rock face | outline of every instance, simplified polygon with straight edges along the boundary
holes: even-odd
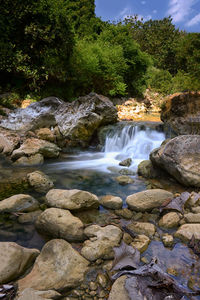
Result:
[[[38,209],[39,205],[38,201],[29,195],[22,194],[18,194],[5,199],[0,202],[0,213],[8,212],[30,212],[35,210]]]
[[[47,192],[54,187],[54,185],[52,181],[47,175],[40,171],[37,171],[27,174],[28,181],[31,187],[33,187],[35,191],[42,193],[46,193]]]
[[[67,144],[78,145],[84,146],[88,144],[96,130],[100,127],[117,121],[117,111],[112,102],[107,98],[103,96],[92,93],[87,96],[79,98],[71,103],[66,103],[55,97],[46,98],[39,102],[30,105],[24,109],[18,109],[9,114],[8,118],[1,121],[0,126],[10,129],[24,132],[31,131],[41,128],[58,126],[60,132],[67,142]]]
[[[71,245],[67,242],[63,240],[55,239],[57,240],[52,240],[45,244],[40,254],[36,260],[32,270],[26,277],[18,281],[19,290],[21,291],[27,288],[31,288],[42,291],[49,290],[60,290],[74,287],[81,284],[84,278],[84,275],[87,270],[88,265],[88,261],[81,256],[77,251],[73,249]]]
[[[44,211],[38,218],[36,222],[36,228],[42,233],[51,236],[55,238],[62,238],[66,240],[71,242],[78,241],[83,241],[84,239],[83,228],[83,224],[79,218],[75,217],[67,210],[60,209],[56,208],[49,208]]]
[[[84,230],[85,235],[91,239],[86,241],[85,241],[82,248],[81,253],[85,258],[91,261],[94,261],[100,258],[105,259],[111,259],[115,256],[114,255],[113,247],[118,246],[122,237],[122,232],[118,227],[111,225],[109,225],[105,227],[101,227],[97,225],[91,225]]]
[[[184,224],[179,228],[175,234],[175,237],[180,238],[181,240],[189,242],[194,234],[195,240],[200,240],[200,224]]]
[[[30,157],[35,155],[39,153],[45,157],[46,158],[55,158],[59,156],[60,148],[59,148],[54,144],[47,141],[42,140],[34,138],[28,138],[21,146],[21,147],[13,151],[12,156],[11,155],[12,160],[16,160],[22,157]]]
[[[150,154],[150,158],[153,164],[165,170],[171,175],[179,182],[184,185],[189,186],[193,186],[200,187],[200,135],[183,135],[174,138],[161,147],[156,149]]]
[[[126,201],[130,209],[143,212],[146,211],[151,210],[155,208],[159,208],[163,203],[164,202],[169,199],[169,200],[173,198],[173,194],[167,191],[160,189],[155,189],[151,190],[148,190],[136,193],[131,195],[126,198]]]
[[[183,93],[175,94],[171,96],[166,100],[165,107],[162,109],[161,118],[164,123],[170,126],[177,135],[192,134],[200,134],[200,92],[189,92]]]
[[[89,192],[75,189],[74,190],[70,190],[52,189],[47,193],[46,198],[46,204],[51,207],[53,207],[71,210],[82,210],[87,209],[98,208],[99,204],[99,202],[97,196]]]
[[[107,195],[100,198],[100,204],[105,207],[111,209],[121,209],[123,204],[123,200],[119,197],[110,195]]]
[[[0,245],[0,254],[1,258],[0,271],[0,284],[7,283],[17,278],[23,274],[26,270],[29,266],[30,267],[40,252],[38,250],[34,249],[28,249],[20,246],[15,243],[11,242],[1,242]]]

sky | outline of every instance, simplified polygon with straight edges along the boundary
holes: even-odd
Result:
[[[96,15],[104,20],[116,21],[125,17],[136,14],[145,21],[152,19],[161,19],[165,17],[172,16],[174,25],[181,30],[185,30],[188,32],[200,32],[200,0],[95,0],[96,8]]]

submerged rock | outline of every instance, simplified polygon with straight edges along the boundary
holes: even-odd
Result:
[[[21,276],[34,262],[34,261],[39,254],[40,252],[36,249],[30,249],[22,247],[12,242],[0,242],[0,254],[1,258],[0,271],[0,284],[7,283]]]
[[[193,186],[200,187],[200,135],[183,135],[174,138],[161,147],[156,149],[150,154],[150,158],[154,165],[159,167],[168,172],[172,176],[179,182],[184,185],[189,186]]]
[[[151,237],[154,236],[155,232],[156,232],[156,228],[155,225],[151,224],[152,223],[142,222],[132,222],[127,225],[128,230],[133,232],[135,235],[135,233],[138,234],[143,234]]]
[[[115,256],[114,255],[113,247],[118,246],[121,240],[122,236],[122,231],[117,227],[112,225],[104,226],[106,227],[101,227],[97,225],[91,225],[84,230],[85,235],[90,238],[90,240],[86,240],[83,245],[83,247],[81,251],[81,254],[87,259],[91,261],[94,261],[101,258],[102,259],[111,259]]]
[[[27,174],[28,181],[31,187],[33,187],[35,191],[36,191],[40,193],[45,193],[47,192],[54,187],[54,185],[52,181],[47,175],[40,171],[37,171]]]
[[[62,238],[66,240],[71,242],[78,241],[83,241],[84,239],[83,228],[83,224],[79,218],[75,217],[67,210],[55,208],[49,208],[44,211],[38,218],[35,225],[38,230],[39,231],[44,234],[51,236],[55,238]]]
[[[131,177],[124,175],[120,176],[119,176],[115,178],[117,182],[121,185],[126,185],[134,182],[134,181]]]
[[[35,200],[32,196],[23,194],[18,194],[5,199],[0,202],[0,213],[4,213],[6,212],[10,213],[15,212],[30,212],[38,209],[39,208],[39,204],[37,200]]]
[[[155,189],[151,190],[148,190],[136,193],[131,195],[126,198],[126,202],[127,202],[129,208],[133,210],[144,212],[145,211],[151,210],[155,208],[159,208],[166,200],[169,200],[173,198],[173,194],[167,191],[160,189]]]
[[[22,279],[18,281],[19,291],[21,291],[27,288],[32,288],[39,291],[54,290],[60,291],[68,288],[72,288],[78,285],[83,281],[85,272],[87,271],[89,262],[84,258],[75,250],[72,247],[69,243],[63,240],[56,239],[52,240],[45,244],[40,254],[36,260],[32,270],[27,276]]]
[[[120,197],[109,195],[107,195],[100,198],[100,204],[105,207],[111,209],[117,209],[115,210],[122,208],[123,202],[123,201]]]
[[[45,202],[48,206],[53,207],[71,210],[80,210],[98,208],[99,206],[99,201],[97,196],[89,192],[76,189],[72,190],[52,189],[47,193]]]

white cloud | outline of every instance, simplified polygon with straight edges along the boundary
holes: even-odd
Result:
[[[190,27],[198,24],[199,22],[200,24],[200,13],[198,14],[194,17],[188,22],[187,21],[186,26]]]
[[[176,22],[180,22],[186,19],[184,18],[186,17],[190,14],[192,10],[192,6],[196,3],[196,0],[170,0],[169,3],[169,9],[167,13],[169,15],[171,15],[175,23]]]
[[[146,1],[141,1],[141,4],[144,5],[146,4]]]

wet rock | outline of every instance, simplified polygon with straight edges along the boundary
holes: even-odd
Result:
[[[165,247],[172,247],[173,245],[174,240],[172,235],[170,235],[166,233],[166,235],[165,233],[162,237],[162,241]]]
[[[120,176],[119,176],[115,178],[117,182],[121,185],[126,185],[134,182],[134,181],[131,177],[124,175]]]
[[[62,238],[66,240],[71,242],[76,241],[83,241],[84,239],[83,228],[83,224],[79,218],[73,216],[70,212],[71,211],[55,208],[49,208],[44,211],[38,218],[35,225],[39,232],[51,236],[55,238]]]
[[[146,235],[140,234],[142,235],[139,235],[135,238],[134,239],[132,243],[131,242],[131,246],[137,249],[142,253],[147,249],[150,242],[149,236],[148,238]]]
[[[44,300],[44,299],[48,300],[59,299],[61,296],[61,294],[57,292],[52,290],[44,291],[38,291],[31,288],[27,288],[21,292],[15,299],[16,300]]]
[[[123,202],[123,200],[119,197],[114,196],[110,195],[107,195],[100,198],[100,204],[105,207],[111,209],[117,209],[115,210],[122,208]]]
[[[133,222],[129,224],[128,223],[127,228],[134,233],[139,234],[143,234],[151,237],[155,234],[156,230],[156,229],[155,225],[151,224],[152,223],[142,222]]]
[[[53,131],[52,131],[48,128],[40,128],[40,129],[36,131],[36,134],[39,139],[42,139],[50,142],[54,142],[55,141],[55,137]]]
[[[166,171],[180,183],[186,186],[193,186],[200,187],[200,135],[181,135],[183,136],[178,136],[172,139],[166,144],[152,151],[150,155],[150,159],[154,165],[159,167]]]
[[[60,208],[72,210],[79,210],[97,208],[99,207],[99,201],[96,195],[93,194],[89,192],[75,189],[74,190],[70,190],[52,189],[47,193],[46,198],[46,204],[51,207],[55,207]]]
[[[179,238],[184,241],[188,241],[186,242],[191,241],[193,234],[196,240],[200,240],[200,224],[185,224],[181,226],[180,227],[177,231],[176,230],[175,237]]]
[[[35,222],[40,215],[41,215],[42,211],[43,210],[37,210],[32,212],[26,213],[25,213],[19,216],[18,218],[18,222],[22,224],[29,223],[35,223]]]
[[[20,136],[15,132],[14,131],[5,129],[0,127],[0,148],[1,148],[0,152],[2,152],[7,155],[11,154],[16,147],[17,149],[17,147],[20,142]]]
[[[45,193],[47,192],[54,187],[54,185],[52,181],[47,175],[40,171],[37,171],[27,174],[28,181],[31,187],[35,189],[34,190],[40,193]]]
[[[30,249],[22,247],[12,242],[0,242],[0,254],[1,258],[0,271],[0,284],[7,283],[21,276],[34,262],[34,261],[39,254],[40,252],[36,249]]]
[[[115,209],[115,214],[125,219],[131,219],[133,216],[133,212],[127,208],[122,208],[124,209],[116,210]]]
[[[88,268],[88,261],[84,258],[75,250],[72,247],[67,241],[61,240],[56,239],[52,240],[45,244],[40,254],[36,260],[32,270],[27,276],[22,279],[18,281],[19,290],[21,291],[27,288],[32,288],[36,290],[43,291],[50,290],[52,289],[58,291],[69,288],[75,287],[81,284],[84,279],[84,275]]]
[[[133,210],[144,212],[145,211],[151,210],[155,208],[159,208],[166,200],[169,200],[173,198],[173,194],[167,191],[160,189],[154,189],[152,190],[148,190],[133,194],[127,197],[126,200],[127,203],[129,208]]]
[[[101,227],[97,225],[91,225],[84,230],[85,235],[90,238],[90,240],[86,240],[83,245],[83,247],[81,251],[81,254],[87,259],[91,261],[94,261],[100,258],[105,259],[111,259],[115,256],[114,255],[113,247],[118,246],[122,237],[122,231],[117,227],[112,225],[104,226],[106,227]]]
[[[108,280],[107,276],[103,275],[105,274],[99,273],[97,276],[97,282],[102,288],[106,288],[108,285]]]
[[[159,176],[159,172],[158,169],[154,168],[154,167],[151,161],[149,160],[145,160],[141,162],[138,166],[138,171],[137,169],[138,175],[139,175],[145,178],[150,179],[155,178]]]
[[[130,298],[127,291],[125,287],[125,284],[126,276],[121,276],[116,280],[112,286],[111,292],[110,292],[108,300],[130,300]],[[137,298],[138,300],[142,300],[142,298]]]
[[[124,160],[119,163],[120,166],[124,166],[129,167],[132,163],[132,159],[130,158],[128,158]]]
[[[60,148],[54,144],[47,141],[42,140],[34,138],[30,138],[26,140],[25,141],[18,149],[14,150],[11,156],[12,160],[14,160],[14,161],[20,158],[25,156],[27,157],[32,156],[38,154],[38,153],[43,155],[46,158],[55,158],[59,156]]]
[[[166,99],[165,106],[163,106],[161,116],[162,121],[172,129],[177,135],[194,134],[200,134],[199,123],[200,125],[200,92],[186,92],[184,93],[177,93],[170,96]]]
[[[135,175],[135,173],[129,169],[125,168],[124,168],[120,170],[119,173],[119,174],[124,175],[128,175],[126,176],[130,175],[131,176]]]
[[[24,166],[40,165],[43,164],[44,160],[44,158],[42,154],[36,153],[38,154],[32,155],[28,157],[25,156],[21,157],[14,162],[15,165]]]
[[[5,199],[0,202],[0,213],[9,212],[7,213],[18,212],[30,212],[38,209],[39,207],[39,202],[29,195],[22,194],[18,194]]]
[[[200,223],[200,213],[194,213],[196,214],[190,213],[184,215],[184,220],[185,218],[186,223]]]
[[[160,227],[169,228],[173,228],[178,226],[180,221],[180,218],[178,213],[174,212],[170,212],[166,214],[160,219],[159,224]]]
[[[123,235],[123,240],[127,245],[131,244],[132,241],[133,243],[133,239],[130,234],[129,234],[125,232]]]

